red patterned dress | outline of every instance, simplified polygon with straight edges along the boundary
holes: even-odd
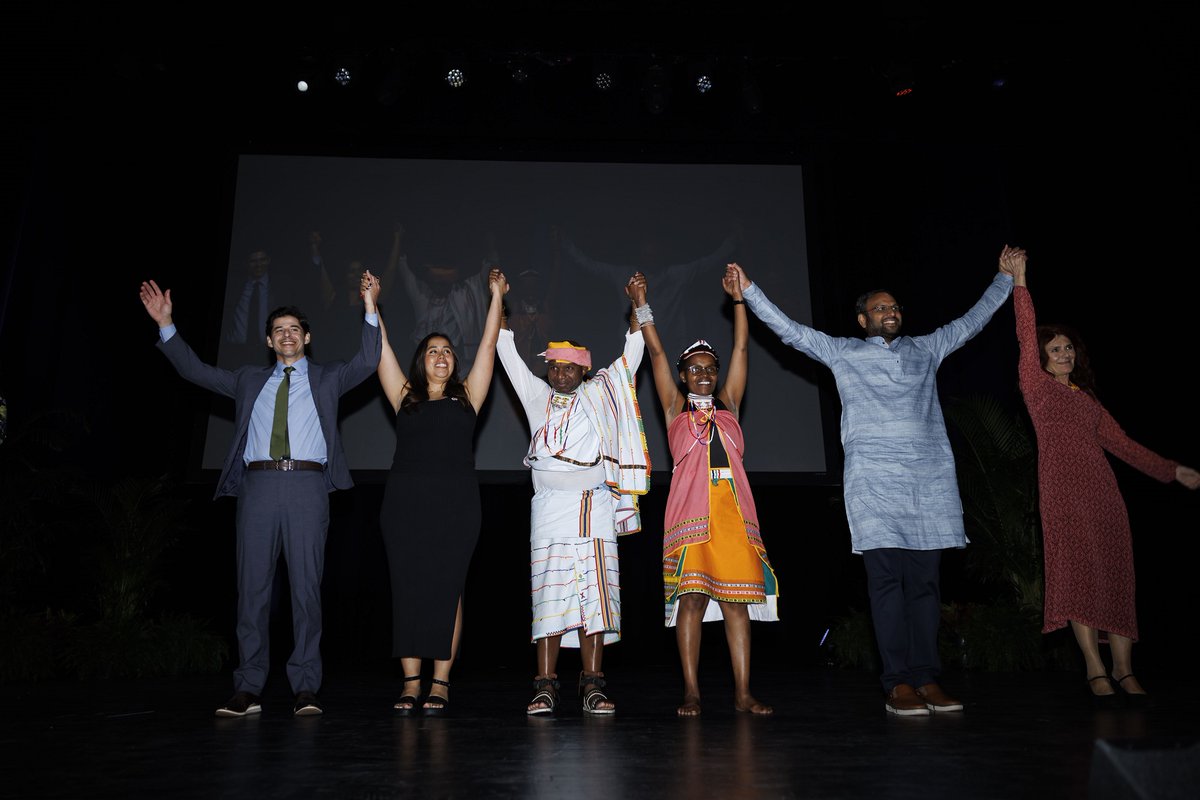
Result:
[[[1130,527],[1127,510],[1105,451],[1149,476],[1167,484],[1175,478],[1176,462],[1163,458],[1130,439],[1096,399],[1072,385],[1064,385],[1041,367],[1033,305],[1027,287],[1014,287],[1017,334],[1020,347],[1019,385],[1036,431],[1041,521],[1043,530],[1045,577],[1043,633],[1053,632],[1074,621],[1107,633],[1138,639],[1135,603],[1135,580]]]

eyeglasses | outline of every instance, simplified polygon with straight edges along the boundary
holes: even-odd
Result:
[[[695,376],[704,375],[717,375],[719,372],[719,367],[715,365],[702,366],[698,365],[693,365],[686,368],[688,373]]]
[[[883,313],[888,312],[899,313],[903,311],[903,306],[898,304],[886,305],[880,304],[869,308],[870,311],[877,313]]]

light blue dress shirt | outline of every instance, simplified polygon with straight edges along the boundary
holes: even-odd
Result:
[[[307,358],[302,358],[292,364],[295,369],[291,374],[288,395],[288,436],[291,460],[315,461],[324,464],[327,460],[326,442],[317,412],[309,379]],[[255,401],[251,414],[244,458],[246,462],[270,460],[270,439],[274,417],[275,398],[283,377],[284,363],[277,362],[263,389]]]

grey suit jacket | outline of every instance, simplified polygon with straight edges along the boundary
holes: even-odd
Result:
[[[158,346],[180,375],[186,380],[216,393],[232,398],[235,402],[234,435],[213,498],[238,494],[245,471],[244,454],[252,408],[275,367],[244,366],[234,370],[222,369],[202,362],[177,331],[168,341],[159,341]],[[309,361],[309,381],[327,448],[327,463],[324,475],[328,491],[351,488],[353,484],[344,453],[337,424],[338,406],[341,397],[376,371],[380,359],[382,342],[379,328],[363,320],[360,351],[349,361],[337,361],[324,366]]]

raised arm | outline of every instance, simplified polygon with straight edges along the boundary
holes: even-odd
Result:
[[[931,334],[918,337],[934,356],[939,364],[944,359],[978,334],[1013,291],[1013,275],[1004,268],[1002,261],[995,275],[980,299],[962,316],[940,327]],[[1007,252],[1009,257],[1017,257],[1022,251],[1006,247],[1001,252]]]
[[[496,267],[489,271],[488,284],[491,295],[490,302],[481,340],[472,366],[465,381],[467,393],[474,409],[478,412],[486,399],[493,375],[496,349],[503,313],[503,298],[510,288],[505,275]]]
[[[402,400],[409,390],[408,380],[402,369],[391,345],[382,315],[377,315],[382,339],[382,350],[377,370],[378,377],[385,394],[394,411],[398,411]],[[360,283],[360,288],[366,312],[378,314],[377,301],[382,289],[381,281],[368,270],[363,273]]]
[[[722,401],[735,417],[739,417],[740,404],[745,392],[748,375],[748,316],[742,294],[740,267],[735,263],[728,265],[722,283],[724,290],[733,300],[733,343],[728,364],[719,394]]]
[[[1014,286],[1026,287],[1026,279],[1025,274],[1027,257],[1025,250],[1004,245],[999,260],[999,271],[1008,274],[1013,278]]]
[[[386,302],[390,290],[398,276],[398,271],[402,260],[404,260],[405,269],[407,273],[407,262],[405,257],[403,244],[405,229],[402,223],[396,222],[393,227],[392,236],[392,244],[386,264],[384,273],[380,278],[382,286],[388,288],[382,288],[379,299]]]
[[[643,319],[640,329],[643,335],[646,348],[650,355],[652,372],[655,382],[656,392],[663,410],[665,420],[668,427],[682,406],[682,395],[679,389],[677,377],[665,351],[648,305],[648,285],[644,274],[638,271],[629,279],[626,289],[635,310],[635,315],[640,314]]]
[[[752,285],[752,281],[748,277],[744,269],[738,263],[734,262],[726,265],[725,281],[729,281],[737,288],[738,296]]]
[[[1026,258],[1023,251],[1012,252],[1006,247],[1000,258],[1000,269],[1014,277],[1014,317],[1019,348],[1018,365],[1019,386],[1027,404],[1038,402],[1038,386],[1053,380],[1041,365],[1041,354],[1037,341],[1035,309],[1026,282]]]
[[[160,330],[158,346],[176,370],[184,379],[204,388],[227,397],[235,397],[237,376],[234,371],[216,367],[202,362],[174,328],[172,313],[173,307],[170,290],[162,291],[152,279],[141,284],[139,296],[148,314],[158,325]]]
[[[163,292],[153,279],[141,283],[139,297],[149,316],[157,323],[160,328],[164,328],[173,324],[172,312],[173,306],[169,289]]]

